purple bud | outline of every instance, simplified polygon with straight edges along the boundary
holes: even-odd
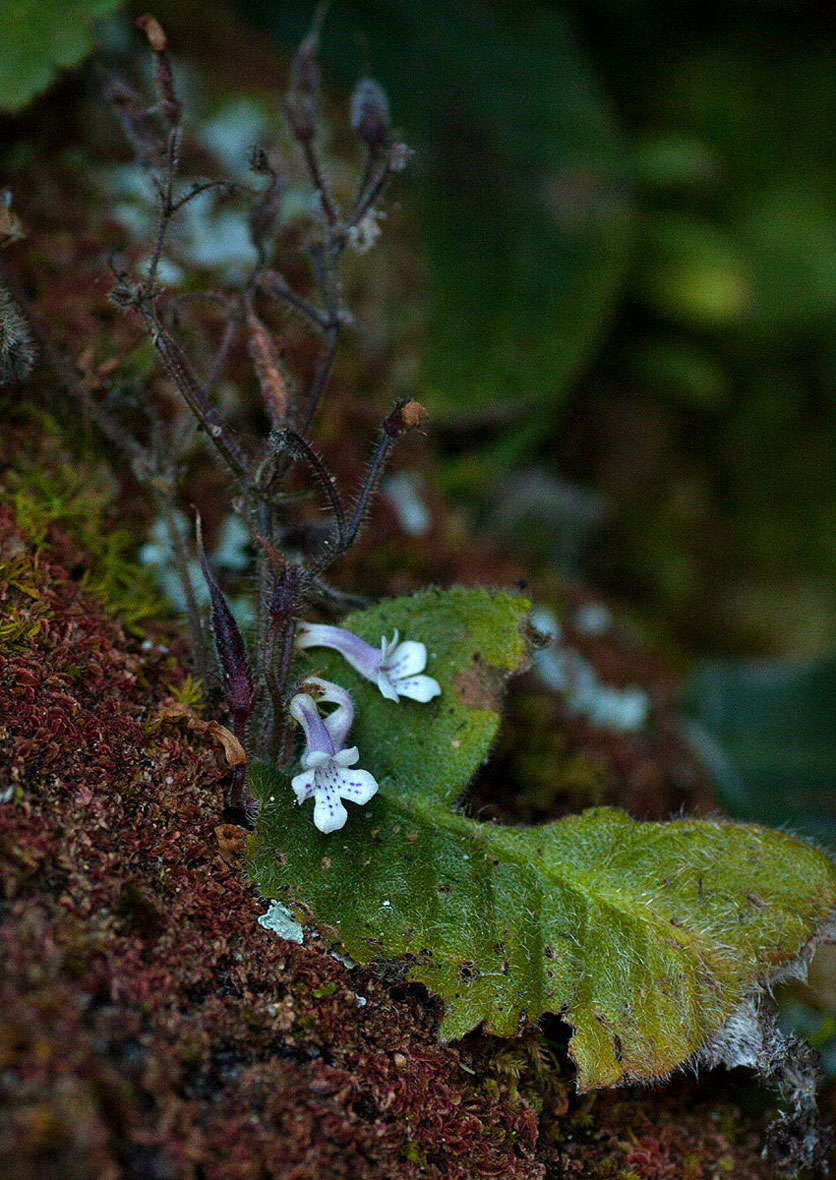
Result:
[[[386,142],[389,128],[389,106],[387,96],[379,84],[371,78],[363,78],[357,83],[351,99],[350,116],[352,130],[372,149],[380,147]]]
[[[216,651],[221,671],[224,700],[233,720],[236,733],[242,731],[254,708],[255,692],[246,648],[238,626],[222,592],[213,577],[203,548],[201,522],[199,516],[196,521],[197,547],[202,570],[210,595],[210,619]]]
[[[292,618],[297,608],[299,593],[299,568],[294,566],[284,565],[276,578],[271,598],[269,610],[274,626],[281,627],[288,619]]]

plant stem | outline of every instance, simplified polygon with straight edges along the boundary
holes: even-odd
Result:
[[[311,427],[319,404],[325,392],[332,370],[339,338],[339,323],[332,321],[325,333],[325,346],[319,357],[315,374],[304,415],[299,432],[302,436],[307,436]]]
[[[188,566],[188,554],[183,536],[177,526],[172,495],[155,488],[155,495],[158,511],[164,522],[172,550],[174,565],[184,595],[191,647],[197,674],[205,686],[208,686],[209,665],[206,638]]]
[[[301,145],[307,167],[312,181],[321,201],[323,212],[329,225],[333,227],[337,221],[337,212],[331,198],[322,172],[317,153],[311,137],[301,140]]]
[[[277,447],[288,452],[292,458],[305,462],[315,477],[331,507],[334,516],[336,536],[334,541],[339,552],[345,547],[346,537],[344,512],[334,477],[323,460],[302,436],[288,427],[271,435]]]
[[[220,417],[208,401],[205,392],[196,379],[182,350],[160,321],[155,311],[146,304],[142,304],[139,309],[151,329],[152,340],[170,376],[194,415],[218,451],[231,473],[246,487],[248,480],[248,468],[246,460],[238,445],[229,437]]]

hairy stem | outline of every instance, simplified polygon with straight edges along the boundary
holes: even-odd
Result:
[[[360,215],[360,211],[362,207],[365,194],[371,182],[378,153],[377,148],[369,146],[366,150],[365,160],[363,172],[357,188],[355,197],[348,220],[353,225]]]
[[[365,480],[356,501],[353,516],[346,535],[346,548],[355,542],[360,532],[365,515],[376,492],[395,441],[395,437],[382,430],[368,467]]]
[[[284,301],[312,323],[316,327],[322,330],[328,329],[331,321],[306,300],[291,289],[282,276],[273,272],[268,272],[258,277],[257,286],[267,296],[278,301]]]
[[[247,463],[242,451],[229,435],[218,414],[208,401],[203,389],[196,379],[182,350],[160,321],[154,310],[146,305],[140,305],[140,310],[149,326],[154,344],[167,371],[194,415],[216,448],[230,472],[246,486],[248,479]]]
[[[346,541],[345,518],[335,479],[322,458],[300,434],[293,430],[287,428],[274,433],[271,437],[275,442],[276,447],[287,452],[293,459],[303,461],[315,477],[332,510],[335,524],[335,547],[339,552],[345,547]]]
[[[391,177],[391,166],[388,156],[377,177],[360,200],[352,214],[349,224],[355,226],[369,210],[374,207]]]
[[[317,362],[317,367],[305,411],[304,417],[300,425],[299,433],[303,436],[307,436],[311,427],[319,404],[326,390],[333,366],[339,338],[339,323],[333,322],[325,332],[325,345]]]
[[[278,707],[274,714],[274,724],[268,753],[271,760],[282,761],[287,744],[290,721],[289,715],[284,707],[284,700],[294,650],[295,622],[291,616],[282,628],[278,644],[278,659],[272,670],[275,683],[275,690],[278,701]]]
[[[333,227],[337,221],[337,212],[327,187],[312,137],[301,140],[301,145],[307,168],[316,191],[319,196],[323,211],[329,226]]]
[[[235,315],[231,315],[227,321],[221,341],[209,371],[201,387],[204,395],[208,395],[235,341],[238,331],[238,323]]]
[[[169,224],[174,211],[173,204],[173,187],[179,163],[180,132],[179,125],[175,124],[170,130],[167,138],[165,176],[164,180],[159,186],[160,212],[154,249],[148,272],[149,281],[154,284]]]

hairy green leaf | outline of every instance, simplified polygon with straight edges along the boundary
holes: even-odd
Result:
[[[702,1048],[751,990],[800,954],[836,904],[836,874],[826,856],[786,834],[717,820],[638,824],[616,809],[596,809],[534,829],[481,824],[456,810],[456,800],[488,752],[498,726],[501,683],[525,661],[525,601],[502,594],[459,589],[394,600],[348,618],[344,624],[373,643],[397,625],[404,637],[423,640],[430,654],[427,670],[442,684],[442,695],[428,705],[389,702],[331,652],[311,651],[307,665],[344,684],[354,695],[359,715],[351,738],[361,749],[361,765],[377,776],[381,792],[362,810],[352,808],[344,830],[324,837],[313,826],[309,813],[294,806],[288,778],[264,763],[251,768],[251,786],[264,805],[248,863],[263,892],[318,926],[357,962],[399,958],[407,978],[421,981],[446,1001],[441,1034],[454,1039],[483,1022],[488,1031],[508,1036],[545,1013],[560,1013],[575,1029],[571,1048],[583,1089],[664,1075]]]
[[[90,25],[94,19],[109,15],[121,6],[124,0],[4,0],[0,7],[0,110],[13,112],[21,109],[50,84],[60,69],[77,65],[93,49]]]

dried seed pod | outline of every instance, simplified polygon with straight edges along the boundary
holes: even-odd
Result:
[[[381,86],[372,78],[363,78],[357,84],[351,98],[350,112],[351,129],[373,150],[383,146],[387,140],[390,122],[388,99]]]
[[[414,399],[396,406],[383,422],[382,427],[385,434],[390,437],[397,437],[413,429],[418,429],[428,417],[428,412],[422,404]]]
[[[155,56],[155,79],[160,101],[159,109],[167,122],[173,127],[179,123],[181,108],[175,92],[172,69],[166,52],[167,44],[167,37],[159,21],[150,12],[137,17],[136,24],[145,34],[151,49]]]
[[[151,48],[154,53],[159,53],[165,50],[167,46],[167,37],[158,20],[151,13],[145,13],[138,17],[135,23],[147,36]]]
[[[248,300],[246,308],[246,321],[248,340],[248,350],[253,361],[263,399],[273,427],[278,429],[287,424],[289,399],[286,379],[272,337],[255,313],[252,305]]]

